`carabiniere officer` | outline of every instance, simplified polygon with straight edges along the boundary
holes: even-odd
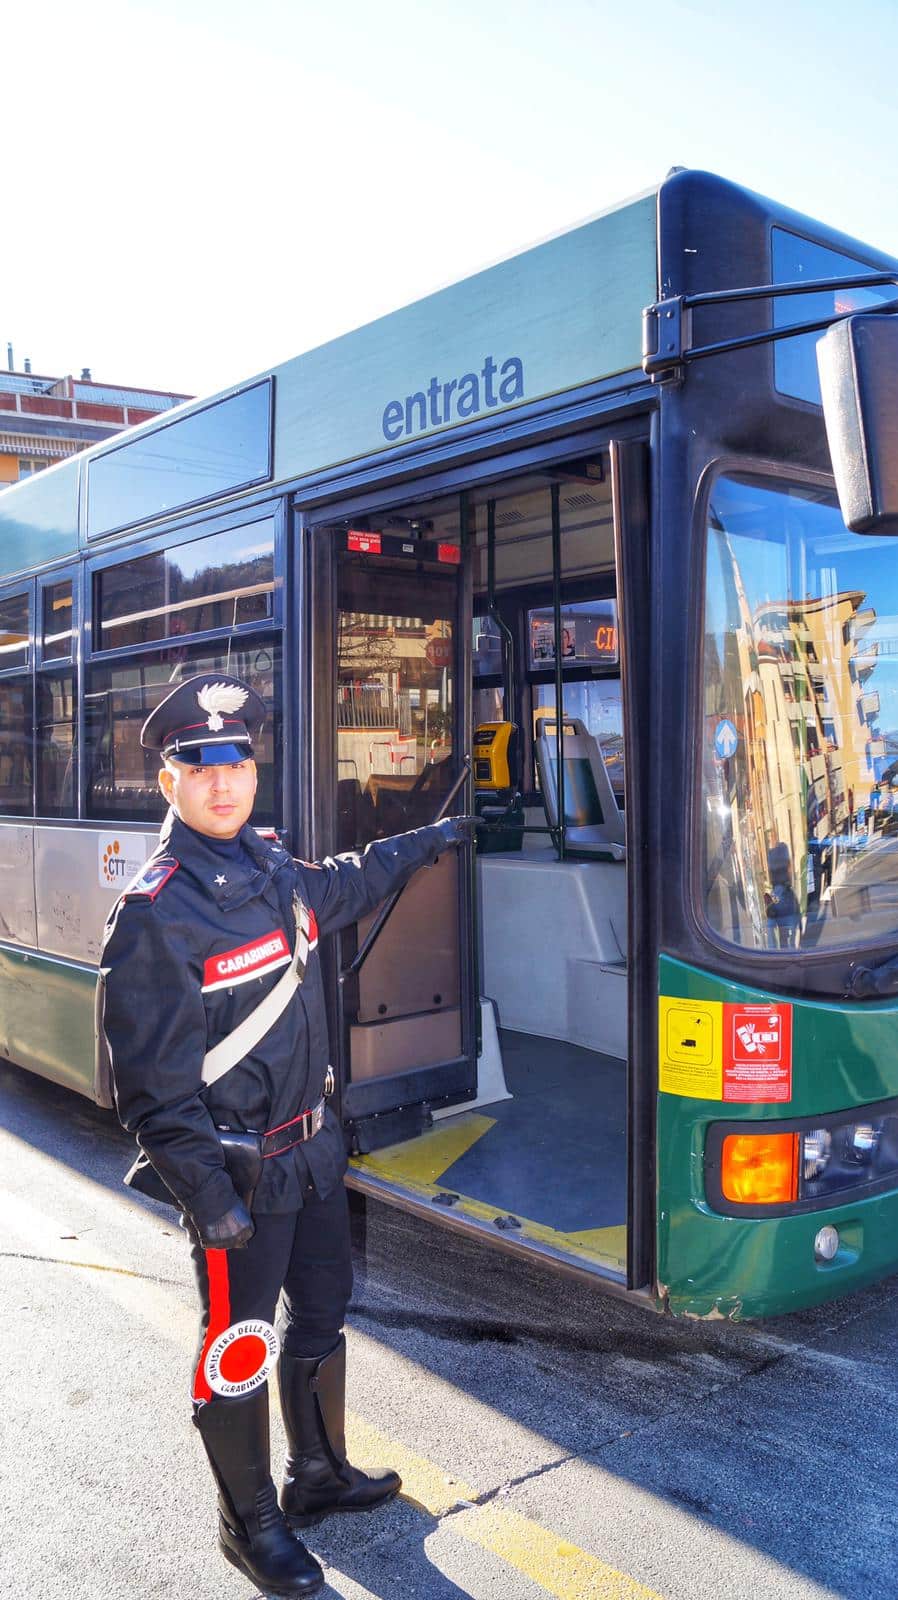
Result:
[[[323,1583],[322,1569],[294,1532],[332,1511],[366,1511],[392,1498],[402,1485],[396,1472],[367,1473],[348,1463],[344,1435],[345,1343],[342,1330],[352,1279],[342,1130],[325,1097],[332,1080],[317,939],[355,922],[469,831],[462,817],[372,843],[363,853],[307,864],[259,837],[249,823],[258,779],[252,750],[264,723],[265,705],[252,688],[227,675],[212,675],[183,682],[151,713],[140,734],[143,747],[161,753],[160,787],[170,807],[155,853],[110,914],[101,957],[99,1047],[111,1070],[117,1113],[143,1152],[129,1179],[179,1206],[188,1233],[201,1307],[201,1328],[193,1378],[194,1417],[218,1487],[220,1548],[229,1562],[266,1593],[313,1594]],[[280,1505],[270,1471],[268,1377],[276,1365],[288,1448]],[[241,1168],[249,1147],[252,1178]],[[282,1290],[278,1330],[272,1325]]]

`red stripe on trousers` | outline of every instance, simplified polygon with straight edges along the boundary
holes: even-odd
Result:
[[[228,1328],[230,1321],[230,1300],[227,1255],[226,1250],[205,1250],[209,1292],[209,1317],[206,1335],[194,1378],[193,1399],[197,1402],[206,1402],[212,1400],[212,1392],[205,1376],[204,1367],[208,1352],[216,1338]]]

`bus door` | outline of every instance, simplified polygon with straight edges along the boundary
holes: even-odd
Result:
[[[344,1118],[354,1150],[352,1186],[479,1232],[496,1243],[625,1282],[628,1237],[647,1211],[628,1196],[628,1186],[646,1188],[648,1134],[628,1103],[638,1068],[627,1038],[630,995],[627,824],[640,816],[638,768],[626,764],[619,623],[632,632],[645,606],[645,584],[634,563],[646,540],[633,506],[645,478],[644,446],[634,444],[470,486],[467,490],[312,531],[313,762],[308,775],[313,851],[350,850],[473,804],[483,817],[475,864],[454,849],[412,879],[376,940],[377,914],[330,943],[332,1022]],[[474,792],[452,797],[471,751]],[[628,1280],[642,1285],[651,1271],[634,1252]],[[563,778],[554,779],[552,763],[561,745]],[[627,1143],[638,1129],[641,1141],[636,1161]],[[633,540],[616,539],[624,521]]]
[[[457,529],[436,530],[403,517],[371,529],[366,522],[315,530],[317,591],[311,609],[318,620],[317,683],[330,685],[330,709],[319,706],[313,719],[330,725],[329,749],[318,751],[316,853],[350,851],[467,808],[464,725],[461,549]],[[384,920],[384,907],[336,938],[332,994],[343,1118],[356,1151],[363,1154],[411,1138],[431,1125],[434,1112],[472,1099],[476,1093],[476,1039],[470,931],[471,872],[468,850],[452,849],[410,881]]]

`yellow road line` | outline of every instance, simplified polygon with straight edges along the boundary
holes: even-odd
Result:
[[[461,1513],[452,1519],[451,1530],[501,1558],[558,1600],[661,1600],[658,1594],[535,1522],[496,1506],[484,1506]]]
[[[91,1271],[106,1272],[137,1279],[146,1280],[147,1274],[122,1266],[105,1264],[92,1261],[83,1261],[67,1257],[21,1252],[2,1252],[3,1257],[8,1258],[39,1262],[43,1265],[64,1265]]]
[[[19,1240],[30,1247],[28,1252],[39,1263],[66,1266],[98,1273],[96,1287],[123,1311],[149,1325],[170,1342],[190,1348],[196,1336],[197,1313],[180,1300],[169,1283],[149,1279],[98,1244],[91,1242],[88,1246],[94,1259],[85,1261],[83,1255],[87,1242],[79,1239],[69,1240],[60,1235],[60,1222],[23,1198],[4,1189],[2,1195],[3,1215],[7,1241]]]
[[[658,1594],[537,1522],[491,1502],[477,1506],[477,1492],[468,1484],[445,1474],[436,1464],[409,1451],[353,1413],[347,1413],[347,1436],[352,1458],[373,1466],[394,1466],[403,1477],[403,1498],[437,1520],[453,1513],[446,1530],[495,1555],[558,1600],[663,1600]]]
[[[450,1517],[444,1527],[473,1545],[494,1554],[557,1600],[663,1600],[658,1594],[537,1522],[492,1502],[477,1506],[478,1491],[462,1480],[454,1478],[436,1464],[414,1453],[354,1413],[347,1413],[347,1434],[352,1456],[372,1466],[396,1466],[403,1477],[403,1498],[434,1519]],[[4,1199],[5,1219],[12,1235],[29,1244],[39,1260],[53,1250],[52,1263],[100,1272],[103,1292],[126,1312],[154,1328],[176,1344],[187,1348],[193,1337],[196,1317],[170,1286],[143,1279],[109,1253],[92,1245],[96,1260],[86,1262],[77,1251],[84,1249],[82,1240],[62,1240],[57,1222],[23,1199],[7,1194]],[[69,1252],[56,1253],[67,1243]]]

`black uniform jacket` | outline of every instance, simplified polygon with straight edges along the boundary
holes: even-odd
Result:
[[[446,848],[445,832],[437,825],[371,843],[361,855],[347,854],[313,865],[293,859],[282,846],[262,840],[248,824],[242,829],[239,860],[226,859],[201,836],[170,813],[148,866],[115,906],[106,927],[101,958],[103,1027],[111,1058],[117,1111],[181,1207],[202,1227],[220,1217],[236,1203],[235,1191],[224,1164],[215,1126],[269,1132],[321,1101],[330,1058],[317,937],[352,924]],[[341,1178],[346,1165],[341,1129],[331,1110],[313,1140],[265,1161],[253,1208],[263,1213],[298,1209],[310,1177],[322,1198]],[[280,978],[295,947],[294,893],[311,914],[305,979],[286,1009],[249,1055],[210,1086],[202,1086],[201,1067],[205,1053],[233,1030]]]

